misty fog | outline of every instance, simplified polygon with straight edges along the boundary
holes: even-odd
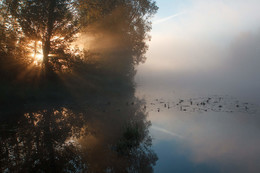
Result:
[[[206,1],[192,1],[192,3],[182,2],[178,1],[177,6],[172,5],[173,9],[172,14],[176,13],[178,15],[170,15],[170,17],[157,17],[165,15],[163,12],[164,9],[160,9],[154,24],[152,34],[152,39],[147,56],[148,58],[145,64],[138,67],[138,73],[136,79],[142,88],[146,87],[151,89],[160,88],[159,90],[170,91],[181,89],[196,95],[202,94],[206,95],[211,94],[226,94],[244,98],[260,102],[260,95],[258,91],[260,88],[260,79],[258,74],[260,73],[260,25],[259,21],[260,17],[258,11],[259,1],[250,1],[250,3],[243,1],[230,1],[226,2]]]
[[[158,4],[160,8],[153,22],[152,40],[149,44],[146,63],[139,66],[136,75],[137,90],[136,95],[147,100],[149,115],[152,124],[151,133],[154,139],[154,148],[158,155],[159,159],[154,172],[259,172],[259,147],[260,141],[259,137],[260,69],[260,2],[255,0],[246,1],[240,0],[215,1],[211,0],[190,0],[184,1],[176,0],[174,1],[159,1]],[[250,113],[246,105],[251,105],[256,112]],[[215,101],[219,99],[224,102]],[[230,110],[228,105],[232,105]]]
[[[68,0],[64,1],[58,0],[5,0],[0,2],[0,160],[0,172],[122,172],[129,173],[136,172],[163,173],[182,172],[186,173],[201,172],[205,173],[224,172],[260,172],[260,136],[260,76],[260,0],[252,0],[110,0]]]

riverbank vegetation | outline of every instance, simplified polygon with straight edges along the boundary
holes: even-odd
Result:
[[[50,0],[44,1],[32,0],[28,1],[16,0],[4,0],[0,5],[0,73],[1,105],[13,103],[24,103],[29,102],[63,100],[100,93],[103,95],[112,95],[121,92],[116,88],[121,88],[134,89],[133,77],[135,73],[135,66],[145,61],[145,53],[148,48],[146,42],[150,37],[148,33],[151,29],[151,23],[150,19],[157,10],[156,2],[149,0],[123,0],[101,1],[91,0],[86,1],[80,0]]]

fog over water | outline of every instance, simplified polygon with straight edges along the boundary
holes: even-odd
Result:
[[[260,0],[167,0],[123,0],[103,1],[89,0],[43,1],[23,0],[7,1],[0,1],[0,71],[0,172],[43,172],[148,173],[216,173],[260,173],[260,76]],[[42,62],[36,60],[37,56],[42,57]]]
[[[260,2],[252,0],[248,1],[232,1],[211,1],[201,0],[177,1],[158,1],[159,11],[154,21],[152,35],[146,63],[138,67],[136,79],[137,87],[136,95],[147,100],[149,118],[152,122],[151,132],[155,142],[154,147],[155,151],[158,155],[159,159],[154,172],[259,172],[260,139],[259,135],[260,129],[259,107],[260,99],[260,19]],[[241,108],[241,103],[252,104],[256,112],[252,114],[246,111],[239,111],[235,108]],[[213,110],[213,103],[206,99],[217,96],[223,99],[222,103],[217,103],[219,109]],[[229,110],[225,110],[224,104],[230,104],[237,105]],[[188,109],[193,106],[197,99],[198,109]],[[199,106],[205,102],[207,106]]]
[[[259,101],[260,95],[258,91],[260,87],[259,73],[260,69],[260,60],[259,56],[260,50],[260,27],[259,23],[260,15],[257,11],[260,5],[258,1],[223,1],[219,2],[213,1],[175,1],[176,7],[172,13],[176,12],[177,15],[171,18],[163,17],[155,19],[155,24],[153,25],[152,40],[150,44],[150,48],[147,54],[148,59],[145,64],[139,66],[137,76],[138,84],[153,87],[159,87],[166,86],[173,89],[181,88],[187,91],[192,90],[192,92],[217,94],[226,94],[247,97]],[[159,11],[158,16],[165,14],[163,5]],[[184,12],[179,14],[175,11]],[[160,7],[160,0],[158,3]]]

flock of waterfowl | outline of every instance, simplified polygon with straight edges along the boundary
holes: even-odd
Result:
[[[164,99],[162,98],[148,99],[141,101],[125,101],[127,102],[121,101],[112,101],[112,100],[102,104],[98,107],[104,112],[121,112],[128,111],[132,107],[137,105],[141,108],[148,112],[156,112],[161,113],[159,112],[174,110],[172,111],[191,112],[201,112],[199,113],[208,112],[223,112],[234,113],[243,112],[249,114],[256,114],[258,111],[258,106],[247,102],[243,102],[231,97],[227,96],[213,96],[209,97],[203,97],[183,99]]]
[[[237,100],[237,99],[226,96],[214,96],[210,97],[203,97],[195,98],[183,99],[179,99],[174,101],[161,99],[156,99],[152,101],[151,101],[149,105],[147,105],[148,111],[153,111],[160,112],[166,109],[173,109],[185,112],[206,112],[210,111],[217,112],[245,112],[251,114],[253,114],[257,112],[257,107],[254,105],[247,102],[242,102]]]

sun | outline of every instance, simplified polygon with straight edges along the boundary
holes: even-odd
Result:
[[[31,53],[30,55],[34,64],[36,65],[40,65],[42,63],[43,59],[42,43],[41,41],[33,41],[29,44],[30,48],[29,49]]]
[[[32,58],[34,58],[35,61],[43,61],[43,54],[38,52],[39,53],[33,54],[35,53],[31,54]]]
[[[41,51],[39,51],[35,54],[36,53],[31,54],[31,56],[33,59],[33,63],[38,66],[42,64],[43,60],[43,55]]]

